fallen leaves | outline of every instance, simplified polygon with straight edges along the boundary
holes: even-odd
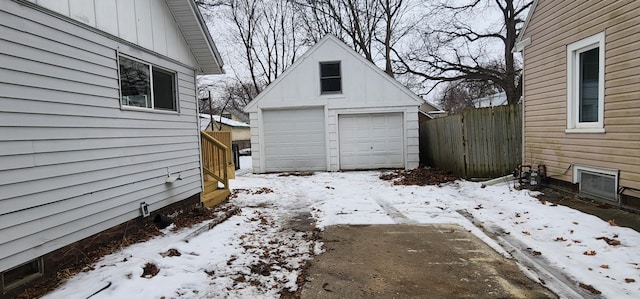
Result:
[[[143,268],[143,273],[141,276],[141,277],[150,279],[158,274],[160,270],[155,264],[151,263],[146,263],[144,267]]]
[[[608,220],[609,225],[612,226],[617,226],[617,224],[616,224],[614,219],[609,219],[611,220]]]
[[[384,172],[378,177],[383,180],[393,181],[394,185],[416,185],[420,186],[431,185],[438,185],[442,183],[452,182],[457,180],[460,178],[449,171],[432,168],[417,168],[412,170],[397,170]]]
[[[167,251],[159,254],[163,257],[168,257],[181,256],[181,254],[177,249],[173,248],[172,248]]]
[[[603,240],[609,245],[614,246],[621,245],[621,242],[619,240],[615,239],[611,239],[607,237],[597,237],[596,240]]]
[[[599,268],[608,269],[609,269],[609,265],[605,264],[603,264],[599,266],[601,267]]]
[[[522,231],[523,234],[530,236],[532,234],[530,232],[526,231]]]
[[[625,282],[628,283],[636,282],[635,281],[635,279],[631,278],[625,278]]]
[[[579,286],[584,289],[587,290],[593,294],[597,295],[601,294],[601,292],[593,287],[594,286],[583,284],[584,283],[579,283]]]
[[[582,253],[585,255],[590,256],[594,256],[596,255],[596,251],[594,250],[589,250]]]
[[[568,240],[563,237],[558,237],[554,240],[557,241],[566,241]]]

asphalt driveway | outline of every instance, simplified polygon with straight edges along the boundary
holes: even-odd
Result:
[[[342,225],[327,227],[321,234],[321,241],[324,242],[326,251],[312,260],[308,272],[307,281],[303,287],[302,298],[558,298],[555,294],[523,274],[514,261],[503,257],[474,235],[458,225],[450,224],[434,224],[424,225],[401,224],[397,225],[358,225],[354,226]]]

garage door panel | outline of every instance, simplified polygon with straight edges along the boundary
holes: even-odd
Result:
[[[264,144],[265,156],[265,171],[269,172],[290,171],[319,171],[326,170],[326,158],[324,108],[314,109],[278,110],[269,110],[263,111]]]
[[[398,168],[404,166],[403,135],[403,119],[401,113],[389,113],[385,114],[339,115],[340,162],[341,169],[364,169],[387,168]]]

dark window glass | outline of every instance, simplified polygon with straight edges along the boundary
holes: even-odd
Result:
[[[122,57],[119,58],[120,68],[120,80],[122,96],[122,104],[130,106],[151,108],[150,77],[150,71],[149,66],[143,63]]]
[[[331,93],[341,93],[341,75],[340,62],[324,62],[320,64],[320,70],[321,92],[322,94]]]
[[[154,107],[157,109],[171,110],[176,111],[175,102],[174,79],[174,74],[155,68],[153,70],[153,93]]]
[[[122,105],[175,111],[177,111],[175,89],[175,75],[171,72],[156,68],[148,64],[121,56],[119,57],[120,75],[121,101]]]
[[[579,122],[598,122],[598,115],[599,111],[598,107],[599,85],[599,48],[595,48],[579,54],[580,63],[579,96]]]

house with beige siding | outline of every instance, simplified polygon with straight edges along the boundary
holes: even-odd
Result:
[[[565,182],[577,187],[582,195],[609,203],[640,209],[640,116],[640,1],[633,0],[615,1],[561,1],[539,0],[534,3],[514,50],[522,52],[524,57],[523,122],[523,164],[542,165],[546,168],[546,175],[553,182]]]
[[[75,261],[74,255],[88,254],[83,247],[96,244],[110,235],[102,233],[115,228],[112,236],[127,234],[134,225],[147,222],[160,210],[189,203],[198,205],[203,185],[200,132],[196,93],[196,75],[222,73],[222,62],[194,0],[102,0],[98,1],[46,0],[2,0],[0,7],[0,298],[10,298],[30,279],[55,274],[56,268]]]

